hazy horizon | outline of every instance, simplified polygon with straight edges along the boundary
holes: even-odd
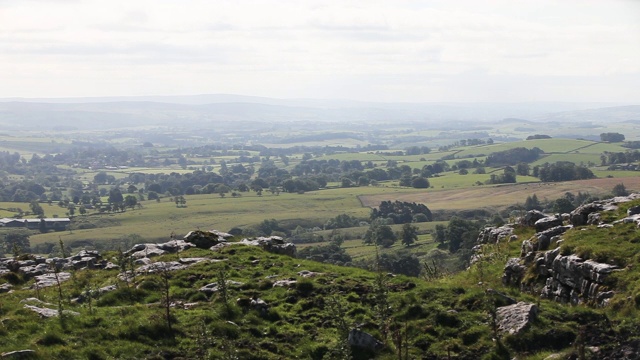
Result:
[[[623,0],[607,1],[549,0],[520,2],[506,1],[372,1],[367,3],[330,1],[186,1],[150,0],[101,2],[97,0],[0,0],[0,64],[0,98],[57,98],[141,96],[187,96],[199,94],[233,94],[281,99],[381,102],[390,103],[537,103],[544,102],[640,104],[637,86],[640,82],[640,2]]]

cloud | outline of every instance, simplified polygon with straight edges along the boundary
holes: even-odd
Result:
[[[0,96],[29,96],[28,91],[50,88],[52,82],[60,83],[60,76],[74,75],[59,89],[67,95],[86,94],[88,78],[103,84],[88,88],[105,96],[125,88],[140,94],[157,93],[157,89],[180,89],[187,93],[228,92],[262,95],[279,94],[326,94],[341,88],[350,89],[345,97],[402,99],[410,91],[427,99],[438,93],[460,98],[477,98],[475,91],[483,91],[483,96],[496,97],[517,93],[526,98],[526,89],[510,92],[490,83],[517,85],[508,79],[533,81],[542,88],[560,80],[576,82],[572,89],[580,88],[578,82],[593,76],[611,80],[609,88],[616,87],[621,75],[637,75],[640,70],[640,14],[639,3],[620,1],[597,2],[543,0],[534,2],[420,1],[277,1],[138,0],[18,1],[0,1],[0,49],[0,67],[11,69],[16,75],[0,74],[3,85]],[[41,78],[22,94],[8,93],[23,88],[18,75],[35,72]],[[109,73],[112,79],[138,79],[133,83],[115,86],[103,77]],[[543,92],[530,90],[531,98]],[[149,80],[141,81],[139,75],[149,76]],[[625,89],[628,98],[635,98]]]

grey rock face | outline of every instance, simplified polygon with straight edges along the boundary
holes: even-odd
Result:
[[[515,285],[520,284],[525,272],[526,268],[523,264],[521,258],[509,258],[505,266],[503,275],[502,280],[503,284],[508,285]]]
[[[479,234],[477,242],[480,244],[489,244],[502,242],[506,239],[510,238],[513,233],[513,228],[509,226],[503,226],[501,227],[487,227],[481,230]]]
[[[545,285],[541,292],[541,296],[561,302],[576,304],[587,301],[594,302],[600,305],[605,305],[608,300],[613,296],[613,292],[602,292],[600,291],[604,284],[606,277],[617,268],[613,265],[601,263],[590,260],[584,260],[577,256],[573,255],[564,256],[560,255],[558,249],[545,253],[537,268],[539,274],[549,274]]]

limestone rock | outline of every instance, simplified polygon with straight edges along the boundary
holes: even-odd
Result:
[[[498,243],[506,239],[511,237],[513,233],[513,228],[506,225],[501,227],[487,227],[481,230],[478,236],[477,243],[482,244],[491,244]]]
[[[357,347],[365,349],[372,351],[376,351],[382,349],[385,345],[370,334],[365,332],[358,329],[352,329],[348,335],[348,342],[350,346]]]
[[[219,287],[217,282],[216,282],[205,285],[198,290],[207,294],[212,294],[219,291]],[[226,280],[227,287],[239,287],[243,285],[244,285],[244,283],[236,281],[230,280]]]
[[[507,262],[504,269],[502,280],[503,284],[508,285],[512,285],[519,284],[523,277],[525,272],[525,267],[522,263],[521,258],[510,258]]]
[[[497,308],[496,313],[496,318],[499,331],[509,334],[519,334],[524,331],[528,327],[530,323],[534,321],[537,315],[537,305],[523,302],[519,302],[515,304]]]
[[[291,256],[291,257],[295,257],[296,253],[296,246],[292,243],[288,243],[284,242],[283,238],[276,236],[269,237],[259,237],[253,240],[243,239],[240,243],[245,245],[254,246],[258,246],[267,251],[273,253]]]
[[[534,224],[535,228],[537,232],[541,232],[555,227],[561,226],[563,223],[562,217],[558,216],[550,216],[537,220]]]
[[[57,317],[58,315],[58,310],[46,308],[42,308],[26,304],[25,303],[24,307],[37,313],[42,317],[45,318]],[[80,314],[76,312],[68,310],[63,310],[63,314],[66,315],[78,316]]]
[[[580,226],[587,225],[588,219],[589,214],[596,212],[603,211],[604,209],[603,205],[599,203],[595,202],[583,205],[582,205],[577,208],[570,213],[570,221],[573,226]]]
[[[186,242],[194,244],[196,247],[206,249],[218,244],[218,243],[226,241],[226,238],[232,237],[232,235],[216,231],[205,231],[198,230],[194,231],[191,231],[184,236],[184,239]]]
[[[547,217],[547,215],[537,210],[529,210],[524,216],[520,218],[520,224],[526,226],[534,226],[535,222],[543,218]]]
[[[5,352],[1,354],[0,355],[3,359],[13,359],[20,360],[35,359],[39,358],[37,355],[35,350],[27,349],[23,350],[18,350],[9,352]]]
[[[12,287],[12,285],[8,283],[7,283],[0,285],[0,293],[5,293],[10,291]]]
[[[36,288],[34,287],[43,288],[53,286],[57,286],[57,282],[60,281],[61,283],[66,281],[71,278],[71,274],[66,272],[59,272],[57,275],[58,280],[56,280],[56,273],[51,273],[40,275],[35,277],[37,282],[31,287]]]

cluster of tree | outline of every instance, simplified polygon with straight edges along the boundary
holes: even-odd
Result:
[[[621,145],[621,146],[632,149],[640,149],[640,141],[628,141]]]
[[[569,213],[579,206],[599,199],[586,192],[579,192],[576,194],[567,191],[563,196],[552,201],[540,201],[536,194],[531,195],[526,198],[524,205],[524,209],[528,211],[531,210],[536,210],[555,213]]]
[[[486,144],[490,145],[494,143],[494,141],[492,138],[488,138],[486,141],[482,139],[478,138],[469,138],[471,139],[466,139],[460,140],[448,145],[440,146],[437,150],[442,152],[450,150],[450,149],[462,146],[473,146]]]
[[[526,138],[526,140],[546,139],[551,139],[551,136],[542,134],[534,134],[536,135],[531,135]]]
[[[414,202],[402,202],[397,200],[393,202],[389,201],[382,201],[378,208],[372,209],[370,217],[372,221],[379,219],[390,219],[395,224],[401,224],[415,222],[425,222],[432,221],[433,217],[431,212],[427,206],[423,204],[418,204]]]
[[[622,142],[625,140],[625,136],[622,134],[614,132],[610,132],[606,133],[601,133],[600,136],[601,141],[606,142]]]
[[[384,248],[388,248],[392,246],[397,240],[397,235],[395,234],[390,226],[377,221],[373,221],[363,237],[363,243],[369,245],[373,245],[380,246]]]
[[[516,172],[511,166],[506,166],[503,170],[503,174],[491,174],[490,179],[485,182],[488,184],[495,184],[512,183],[516,183]]]
[[[548,182],[555,182],[588,179],[595,178],[595,176],[591,170],[582,165],[577,165],[572,162],[560,161],[552,164],[546,163],[541,166],[535,166],[532,172],[533,176],[538,177],[541,181]]]
[[[23,229],[18,230],[12,230],[4,233],[2,237],[2,242],[0,245],[0,256],[10,254],[14,256],[17,256],[21,254],[25,254],[31,252],[30,246],[29,231]]]
[[[521,147],[511,149],[492,153],[485,159],[485,165],[496,167],[508,165],[514,166],[515,165],[522,162],[529,163],[537,160],[543,152],[542,150],[536,147],[529,149]]]
[[[453,253],[457,252],[461,249],[470,249],[474,246],[481,228],[482,224],[476,221],[465,220],[454,216],[450,220],[447,226],[438,224],[435,228],[434,239],[441,244],[448,247],[449,251]]]
[[[309,246],[302,249],[297,253],[297,257],[305,259],[310,259],[316,261],[338,265],[350,265],[352,259],[351,257],[341,245],[343,240],[340,234],[333,234],[331,240],[327,245]]]
[[[405,154],[408,155],[417,155],[428,154],[432,151],[429,147],[423,146],[421,147],[417,146],[412,146],[405,149]]]
[[[377,265],[379,269],[384,271],[416,277],[420,275],[422,268],[420,261],[417,256],[405,250],[399,250],[401,251],[389,252],[384,253],[379,256]]]
[[[633,150],[632,151],[620,152],[609,152],[605,151],[600,157],[602,166],[611,165],[626,164],[635,162],[640,161],[640,150]]]
[[[328,220],[325,224],[325,229],[335,229],[355,227],[360,226],[361,220],[353,216],[346,214],[340,214],[335,217]]]

